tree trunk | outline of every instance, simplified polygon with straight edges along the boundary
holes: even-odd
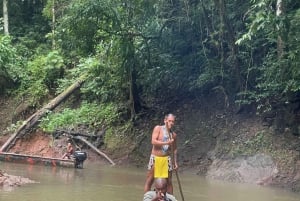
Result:
[[[74,136],[74,139],[76,139],[80,140],[86,144],[90,147],[100,155],[104,157],[106,159],[113,165],[115,165],[115,164],[106,154],[102,152],[93,145],[88,141],[83,138],[84,137],[78,136]]]
[[[282,58],[282,56],[284,52],[284,43],[281,36],[280,31],[281,33],[280,27],[277,27],[279,34],[278,32],[277,45],[277,51],[278,59]],[[280,18],[283,13],[283,0],[277,0],[276,7],[276,16]]]
[[[8,18],[8,13],[7,0],[3,0],[3,12],[4,28],[4,33],[5,35],[9,35],[9,27],[8,29],[9,25]]]
[[[236,90],[239,91],[242,87],[240,64],[238,57],[238,48],[236,44],[235,45],[236,38],[234,29],[232,25],[229,21],[227,15],[226,11],[227,13],[225,2],[224,0],[214,0],[215,5],[218,7],[219,11],[220,18],[221,28],[220,34],[223,35],[219,37],[223,40],[219,42],[222,44],[224,40],[229,42],[228,43],[230,47],[233,60],[233,71],[235,76],[236,84]],[[221,60],[222,63],[224,59],[224,56],[222,55]],[[224,49],[221,49],[221,51],[224,51]],[[221,54],[224,54],[224,52],[221,52]],[[227,33],[225,36],[225,32]]]
[[[53,0],[52,11],[52,49],[55,50],[56,48],[55,33],[55,20],[56,22],[55,15],[55,0]]]
[[[135,117],[137,112],[140,110],[141,106],[139,94],[138,89],[136,83],[137,75],[136,70],[135,51],[133,37],[128,37],[123,40],[127,40],[126,44],[127,44],[129,50],[128,51],[124,57],[127,58],[125,63],[126,77],[127,81],[128,79],[129,104],[130,114],[130,118],[133,120]]]
[[[4,152],[9,150],[12,147],[9,147],[15,140],[18,136],[21,136],[25,134],[36,125],[38,124],[40,119],[46,115],[49,111],[53,110],[61,103],[66,99],[77,89],[81,87],[85,80],[85,79],[84,75],[82,77],[67,89],[55,98],[52,100],[46,105],[31,116],[19,127],[16,131],[3,145],[0,150],[0,152]]]
[[[129,75],[128,74],[129,78],[129,99],[130,107],[131,119],[134,119],[134,117],[136,113],[135,108],[134,93],[134,89],[133,84],[134,86],[133,79],[132,70],[131,67],[129,71],[131,72],[128,73]]]
[[[135,65],[132,70],[131,68],[130,79],[130,93],[131,115],[131,119],[134,119],[137,112],[138,113],[140,111],[142,106],[141,107],[140,97],[138,89],[136,82],[137,72],[136,74]]]

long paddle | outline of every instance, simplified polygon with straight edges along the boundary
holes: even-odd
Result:
[[[182,200],[183,201],[184,201],[184,198],[182,189],[181,184],[177,170],[176,168],[175,172],[178,183],[179,188]],[[175,162],[174,151],[173,142],[171,145],[171,159],[173,167],[175,167]],[[172,137],[167,127],[166,129],[169,136],[169,139],[172,139]]]

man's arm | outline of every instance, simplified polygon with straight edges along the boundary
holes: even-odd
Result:
[[[153,128],[152,139],[152,145],[161,145],[159,146],[166,145],[170,145],[174,140],[172,139],[168,141],[164,142],[159,140],[159,135],[161,128],[160,126],[155,126],[154,130]]]

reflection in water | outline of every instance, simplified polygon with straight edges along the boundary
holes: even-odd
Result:
[[[9,174],[23,176],[39,182],[38,184],[30,184],[19,187],[13,191],[6,191],[0,190],[0,200],[3,201],[99,201],[141,201],[142,198],[146,169],[127,168],[104,166],[86,163],[84,169],[63,168],[59,167],[55,168],[51,167],[35,166],[0,162],[0,168]],[[278,189],[267,188],[259,186],[253,185],[230,184],[222,182],[205,180],[204,178],[187,173],[179,174],[184,195],[186,201],[294,201],[299,200],[299,194],[296,194]],[[173,178],[175,197],[180,201],[180,197],[176,177]]]

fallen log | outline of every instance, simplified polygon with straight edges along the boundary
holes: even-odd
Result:
[[[36,125],[38,124],[40,119],[46,115],[49,111],[53,110],[61,103],[66,99],[77,89],[81,87],[85,80],[85,76],[82,76],[81,78],[64,91],[42,108],[32,115],[27,119],[24,122],[16,131],[2,146],[0,150],[0,152],[7,152],[11,147],[10,145],[15,142],[16,138],[19,136],[24,135],[31,129]]]
[[[101,133],[97,135],[93,134],[86,134],[78,132],[65,130],[56,130],[55,133],[55,135],[63,135],[65,134],[73,136],[78,136],[89,137],[93,138],[91,137],[97,137],[95,138],[102,137],[105,133],[105,131],[101,131]]]
[[[82,137],[80,136],[75,136],[72,138],[77,139],[85,143],[86,144],[90,147],[100,155],[102,156],[106,159],[113,165],[115,165],[115,164],[106,154],[102,152],[98,149],[92,144],[88,141]]]
[[[61,135],[66,136],[72,139],[75,137],[73,136],[79,136],[86,137],[84,138],[88,140],[86,141],[90,141],[94,146],[98,148],[105,143],[103,139],[105,134],[105,129],[97,133],[100,133],[96,135],[94,134],[86,134],[78,132],[66,130],[56,130],[53,135],[54,135],[55,138],[59,137]]]

